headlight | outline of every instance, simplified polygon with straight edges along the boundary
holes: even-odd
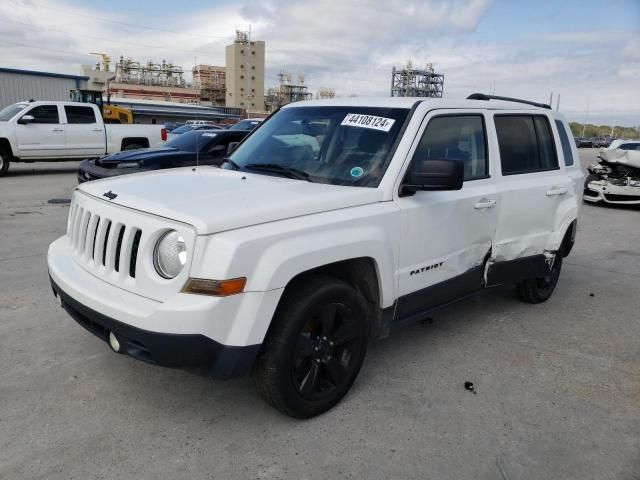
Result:
[[[185,241],[176,230],[170,230],[161,236],[156,245],[154,251],[154,265],[158,274],[164,278],[169,279],[175,278],[181,271],[185,264],[187,255],[186,246]]]

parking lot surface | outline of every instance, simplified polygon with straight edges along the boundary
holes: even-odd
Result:
[[[305,422],[282,416],[260,400],[249,378],[218,383],[186,372],[156,367],[111,352],[106,345],[82,329],[56,304],[49,285],[46,263],[47,246],[65,231],[68,205],[47,202],[52,199],[69,198],[76,183],[77,163],[12,165],[7,177],[0,179],[0,479],[109,479],[113,478],[318,479],[346,478],[369,479],[640,479],[640,209],[583,205],[576,246],[565,262],[555,295],[542,305],[520,303],[512,286],[491,290],[438,312],[426,322],[406,328],[386,340],[372,343],[358,380],[346,398],[330,412]],[[595,160],[595,150],[581,150],[583,166]],[[464,389],[465,381],[474,382],[477,394]]]

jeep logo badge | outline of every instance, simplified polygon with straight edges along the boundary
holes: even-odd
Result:
[[[105,193],[102,195],[110,200],[111,200],[115,199],[117,196],[118,195],[112,192],[113,191],[109,191]]]

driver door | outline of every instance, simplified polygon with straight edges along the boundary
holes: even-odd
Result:
[[[395,321],[409,320],[429,309],[456,299],[481,288],[484,274],[484,261],[489,253],[497,227],[499,200],[497,188],[491,175],[485,115],[477,110],[467,112],[439,110],[427,114],[411,151],[409,169],[429,160],[449,159],[463,161],[465,181],[460,191],[419,191],[411,195],[399,195],[396,201],[401,210],[402,224],[398,287],[399,299]]]
[[[23,159],[36,158],[57,158],[66,156],[66,140],[64,126],[60,121],[60,114],[58,105],[53,104],[51,105],[39,105],[22,113],[21,118],[25,115],[30,115],[35,118],[32,122],[25,124],[16,123],[16,134],[18,146],[18,156]]]

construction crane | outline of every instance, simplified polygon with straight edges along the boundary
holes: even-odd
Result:
[[[109,71],[111,59],[109,55],[105,53],[90,52],[91,56],[92,55],[98,56],[102,58],[103,67],[104,71]]]
[[[90,52],[91,55],[101,56],[105,75],[105,79],[107,87],[107,98],[106,105],[103,99],[103,92],[99,90],[75,89],[71,90],[70,95],[72,101],[88,103],[92,103],[96,105],[100,108],[105,123],[117,123],[130,124],[134,121],[132,109],[111,105],[110,101],[109,80],[110,56],[105,53]],[[96,68],[99,70],[99,63]]]

